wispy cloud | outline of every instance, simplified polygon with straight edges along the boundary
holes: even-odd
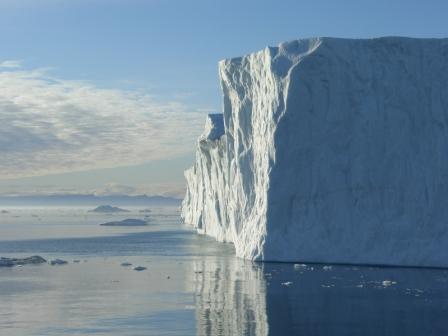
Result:
[[[19,60],[6,60],[4,61],[0,61],[0,68],[10,68],[8,69],[15,68],[20,68],[22,66],[22,62]]]
[[[158,183],[144,184],[137,186],[126,185],[114,183],[110,183],[102,187],[87,191],[87,193],[91,193],[98,196],[123,195],[157,195],[177,197],[182,198],[185,194],[185,185],[177,183],[169,183],[166,182],[162,183]]]
[[[14,69],[14,61],[3,61],[0,66],[9,70],[0,70],[0,178],[13,178],[109,167],[131,165],[148,161],[172,158],[192,151],[197,136],[202,128],[204,117],[204,111],[192,109],[177,101],[160,101],[146,92],[130,92],[121,90],[103,89],[86,82],[59,79],[50,76],[47,70],[40,69],[28,71]]]
[[[142,195],[146,195],[150,196],[155,195],[167,196],[181,198],[185,195],[185,184],[163,182],[161,183],[157,183],[139,184],[138,186],[115,183],[108,183],[104,185],[95,187],[63,187],[51,184],[35,186],[15,185],[3,185],[0,191],[0,197],[16,196],[27,196],[72,195],[85,195],[108,196],[115,196],[126,195],[131,196]]]

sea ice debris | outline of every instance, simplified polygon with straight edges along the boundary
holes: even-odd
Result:
[[[138,271],[143,271],[147,269],[146,267],[141,266],[137,266],[133,268],[133,270]]]

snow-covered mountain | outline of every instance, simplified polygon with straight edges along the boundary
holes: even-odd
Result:
[[[199,232],[234,243],[238,257],[257,260],[350,263],[423,266],[448,266],[448,39],[422,39],[395,37],[370,39],[313,38],[288,42],[243,57],[220,61],[219,69],[224,99],[223,116],[213,115],[208,118],[205,132],[198,140],[196,162],[186,173],[188,189],[181,209],[184,221],[197,227]]]

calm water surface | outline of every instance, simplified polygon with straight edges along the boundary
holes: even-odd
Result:
[[[27,256],[37,254],[47,258],[61,258],[70,262],[66,265],[58,266],[40,265],[9,268],[0,268],[0,335],[357,335],[448,335],[448,274],[447,270],[400,268],[389,268],[269,263],[261,264],[235,259],[232,245],[217,243],[211,239],[196,234],[179,223],[179,210],[173,207],[153,208],[149,218],[151,226],[135,228],[102,227],[98,225],[107,221],[128,218],[144,218],[138,207],[123,215],[101,215],[88,213],[86,208],[9,208],[7,214],[0,214],[0,256]],[[119,264],[125,261],[148,268],[140,273]]]

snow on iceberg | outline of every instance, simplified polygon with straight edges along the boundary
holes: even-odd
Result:
[[[184,222],[195,226],[200,232],[235,245],[237,256],[254,260],[402,265],[417,266],[448,266],[448,39],[425,39],[386,37],[373,39],[316,38],[293,41],[239,58],[220,61],[219,70],[224,99],[223,117],[215,115],[207,120],[205,133],[199,137],[195,165],[186,172],[187,192],[181,208]]]

